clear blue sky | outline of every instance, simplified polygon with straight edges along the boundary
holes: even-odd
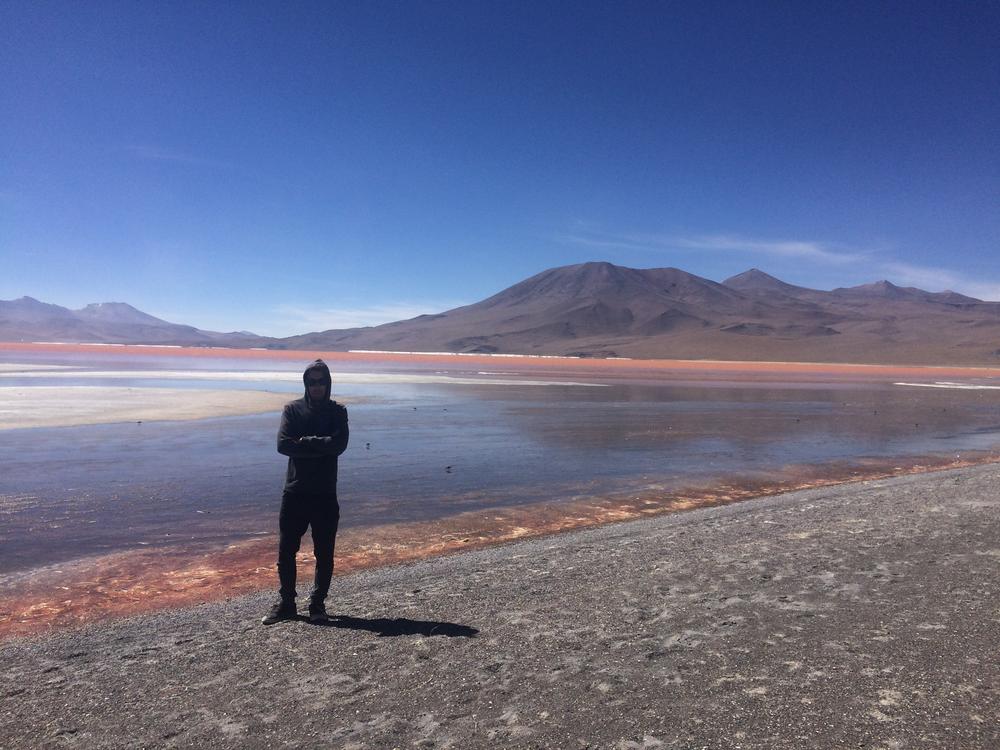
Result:
[[[792,283],[826,289],[887,278],[897,283],[1000,300],[1000,2],[320,2],[56,2],[5,0],[0,15],[0,300],[27,295],[74,308],[94,301],[125,301],[162,318],[218,330],[246,329],[278,335],[398,319],[478,300],[543,269],[592,259],[639,267],[673,266],[717,280],[755,266]]]

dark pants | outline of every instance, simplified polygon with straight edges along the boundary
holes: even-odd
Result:
[[[277,566],[282,600],[293,601],[296,596],[296,555],[300,547],[301,539],[307,528],[311,527],[315,559],[315,578],[310,600],[323,603],[328,593],[333,573],[335,540],[339,522],[339,506],[336,494],[315,495],[311,494],[283,493],[279,519],[280,540]]]

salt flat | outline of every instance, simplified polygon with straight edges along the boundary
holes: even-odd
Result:
[[[24,364],[18,363],[0,362],[0,375],[9,375],[19,376],[26,373],[42,373],[51,374],[56,371],[76,370],[80,368],[67,365],[39,364]]]
[[[0,386],[0,430],[164,420],[190,420],[214,417],[237,416],[276,411],[292,398],[291,394],[244,390],[215,390],[65,385],[61,386]]]
[[[13,364],[9,371],[0,370],[0,378],[8,377],[22,380],[29,377],[51,379],[94,380],[177,380],[200,381],[302,383],[302,373],[297,371],[153,370],[79,370],[70,368],[48,371],[41,368],[34,370],[20,370]],[[442,374],[383,373],[339,372],[333,374],[335,384],[426,384],[473,385],[562,386],[587,387],[607,387],[606,384],[574,381],[503,378],[492,377],[490,373],[477,373],[483,377],[466,377]]]

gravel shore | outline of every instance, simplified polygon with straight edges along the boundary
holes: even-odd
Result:
[[[0,646],[0,747],[423,748],[1000,748],[1000,466],[994,465],[810,490],[529,541],[334,579],[329,626],[312,626],[302,619],[267,627],[258,624],[273,595],[258,595],[7,642]]]

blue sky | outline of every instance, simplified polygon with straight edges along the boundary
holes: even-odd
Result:
[[[8,0],[0,10],[0,300],[27,295],[73,308],[95,301],[124,301],[166,319],[218,330],[246,329],[273,335],[378,323],[474,302],[546,268],[597,259],[634,267],[674,266],[718,281],[754,266],[793,283],[827,289],[887,278],[896,283],[1000,299],[1000,8],[998,2],[721,2],[52,3]]]

